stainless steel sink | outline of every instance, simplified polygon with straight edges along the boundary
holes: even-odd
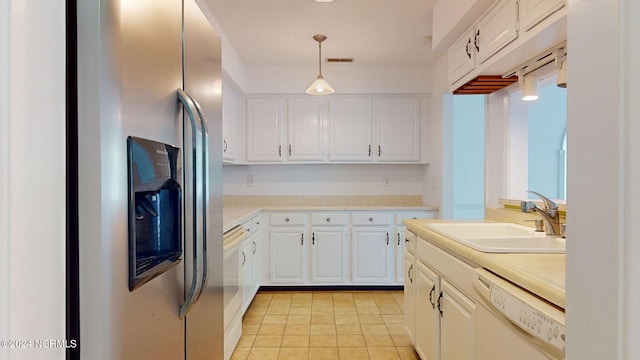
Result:
[[[548,236],[542,232],[536,232],[533,228],[511,223],[491,223],[469,222],[453,222],[449,223],[432,223],[425,225],[426,228],[449,238],[455,241],[479,251],[490,253],[565,253],[566,249],[566,243],[565,239],[554,236]]]

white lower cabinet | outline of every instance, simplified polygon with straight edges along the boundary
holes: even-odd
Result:
[[[451,359],[470,360],[475,359],[474,328],[475,314],[475,303],[452,285],[445,280],[441,280],[441,295],[439,307],[441,312],[440,327],[440,349],[441,359]]]
[[[350,212],[336,211],[318,212],[274,212],[268,215],[270,222],[269,238],[263,247],[268,254],[261,259],[266,262],[263,267],[269,271],[269,276],[262,276],[262,285],[403,285],[405,281],[403,256],[405,247],[405,228],[396,224],[402,224],[402,219],[413,218],[435,218],[435,211],[356,211]]]
[[[333,228],[327,228],[317,227],[312,229],[311,252],[311,283],[326,283],[341,284],[347,282],[346,256],[347,252],[346,244],[347,234],[345,227]]]
[[[352,282],[369,284],[373,283],[380,284],[386,284],[390,282],[391,256],[390,233],[388,228],[376,228],[354,227],[352,231]]]
[[[243,295],[242,308],[243,313],[245,312],[249,305],[253,297],[252,291],[252,287],[253,273],[252,275],[253,261],[252,252],[253,248],[253,244],[250,237],[243,242],[242,254],[241,258],[242,262],[241,264],[242,268],[242,291]]]
[[[416,317],[415,321],[416,331],[415,347],[417,352],[423,360],[434,360],[439,358],[438,353],[439,337],[440,313],[438,307],[438,299],[440,292],[440,277],[420,261],[416,261],[416,269],[414,277],[414,283],[416,283],[415,297],[416,309],[415,308]]]
[[[260,216],[257,216],[243,224],[243,228],[249,233],[249,237],[244,240],[241,257],[242,275],[242,284],[243,304],[242,311],[245,312],[256,294],[261,282],[261,245],[259,232],[260,224]]]
[[[271,250],[270,265],[270,279],[272,283],[289,283],[300,284],[305,282],[305,239],[305,227],[286,227],[272,228],[270,234],[270,246]]]
[[[415,345],[416,311],[416,297],[415,295],[417,284],[415,277],[416,271],[416,256],[408,251],[404,255],[404,273],[403,271],[404,279],[403,307],[404,311],[405,325],[408,335]]]
[[[418,249],[416,254],[413,277],[405,276],[405,287],[413,287],[414,308],[415,319],[410,319],[405,315],[405,324],[408,329],[414,328],[413,338],[416,351],[422,360],[470,360],[475,359],[475,314],[476,304],[461,289],[470,292],[473,267],[459,260],[430,244],[423,239],[418,238]],[[405,254],[409,260],[413,255],[407,250]],[[405,300],[405,313],[407,304],[411,305],[412,300]]]

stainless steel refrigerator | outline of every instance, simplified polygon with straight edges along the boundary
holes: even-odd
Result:
[[[82,359],[223,359],[222,238],[221,71],[220,40],[194,0],[77,0],[78,141],[79,277],[79,351]],[[182,254],[175,265],[132,290],[128,286],[130,278],[130,257],[127,140],[130,136],[166,143],[178,148],[183,157],[180,173],[177,177],[182,188]],[[194,299],[192,307],[184,304]]]

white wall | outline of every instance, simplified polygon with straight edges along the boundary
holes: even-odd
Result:
[[[639,231],[637,225],[640,219],[640,194],[637,186],[640,182],[640,150],[638,146],[640,109],[638,102],[640,27],[637,22],[640,12],[640,4],[635,0],[615,0],[607,1],[578,0],[569,2],[568,23],[568,151],[572,154],[568,159],[568,183],[567,204],[571,206],[567,216],[567,359],[639,359],[640,351],[636,341],[640,338],[640,262]]]
[[[420,195],[427,165],[382,165],[316,164],[307,165],[277,165],[225,166],[223,172],[224,180],[223,187],[225,195]],[[254,176],[254,185],[251,187],[246,184],[248,175]],[[389,177],[390,185],[385,187],[383,179]]]
[[[325,64],[321,68],[324,77],[330,85],[336,89],[336,94],[396,94],[431,93],[431,72],[429,66],[371,66],[352,64]],[[247,85],[244,93],[251,94],[302,94],[316,77],[318,70],[318,66],[269,66],[247,65]]]
[[[65,339],[65,80],[65,3],[60,0],[0,0],[0,339]],[[0,359],[64,359],[64,349],[12,349],[0,348]]]

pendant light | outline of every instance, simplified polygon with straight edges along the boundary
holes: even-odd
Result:
[[[307,94],[314,95],[326,95],[334,93],[335,91],[324,79],[321,72],[321,42],[327,39],[327,37],[323,35],[314,35],[313,39],[318,42],[319,48],[319,74],[313,83],[309,87],[306,91]]]
[[[524,76],[523,83],[523,94],[522,101],[534,101],[538,99],[538,81],[535,75],[531,74]]]

